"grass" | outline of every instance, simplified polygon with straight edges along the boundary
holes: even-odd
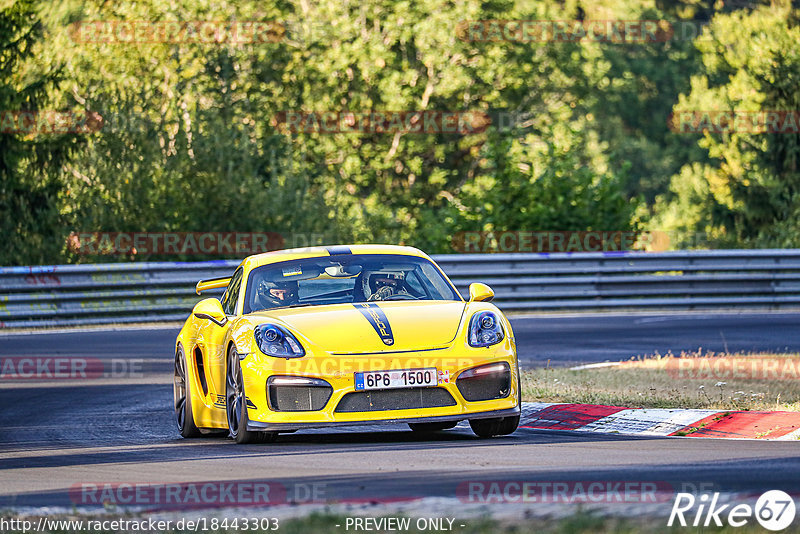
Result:
[[[581,403],[650,408],[690,408],[728,410],[773,410],[800,411],[800,377],[794,373],[800,368],[800,354],[748,353],[748,354],[682,353],[679,358],[671,354],[636,358],[616,366],[579,370],[549,367],[522,372],[523,401]]]

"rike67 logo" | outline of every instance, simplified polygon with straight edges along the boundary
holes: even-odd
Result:
[[[716,492],[712,494],[704,493],[698,497],[690,493],[677,493],[667,525],[671,528],[676,521],[681,526],[708,527],[712,525],[722,527],[725,522],[732,527],[740,527],[746,525],[754,519],[764,528],[771,531],[781,531],[788,527],[794,520],[796,513],[795,503],[791,496],[781,490],[770,490],[761,495],[753,506],[746,504],[718,504],[720,493]]]

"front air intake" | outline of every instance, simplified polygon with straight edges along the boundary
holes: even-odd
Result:
[[[505,398],[510,394],[511,380],[510,366],[506,362],[494,363],[469,369],[461,373],[456,381],[457,388],[465,400],[472,402]]]
[[[329,383],[321,379],[285,376],[272,376],[267,382],[269,406],[272,411],[292,412],[307,411],[318,411],[323,409],[332,395],[333,389]]]

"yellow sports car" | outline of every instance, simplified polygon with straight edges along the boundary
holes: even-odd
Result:
[[[178,335],[175,349],[174,410],[181,436],[192,437],[215,431],[226,431],[239,443],[274,440],[278,434],[305,428],[383,423],[406,423],[415,431],[436,431],[454,427],[459,421],[468,420],[475,434],[485,437],[514,433],[520,418],[519,371],[514,338],[509,321],[490,301],[494,294],[486,284],[471,284],[469,301],[464,301],[448,277],[425,253],[410,247],[375,245],[353,245],[284,250],[246,257],[231,277],[200,281],[196,291],[226,288],[221,299],[209,298],[198,302]]]

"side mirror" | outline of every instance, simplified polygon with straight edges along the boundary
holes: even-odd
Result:
[[[219,300],[215,298],[208,298],[199,302],[193,309],[193,315],[200,319],[206,319],[210,320],[219,326],[223,326],[227,321],[227,317],[222,308],[222,306]]]
[[[488,285],[481,283],[471,283],[469,289],[470,301],[491,301],[494,297],[494,292]]]

